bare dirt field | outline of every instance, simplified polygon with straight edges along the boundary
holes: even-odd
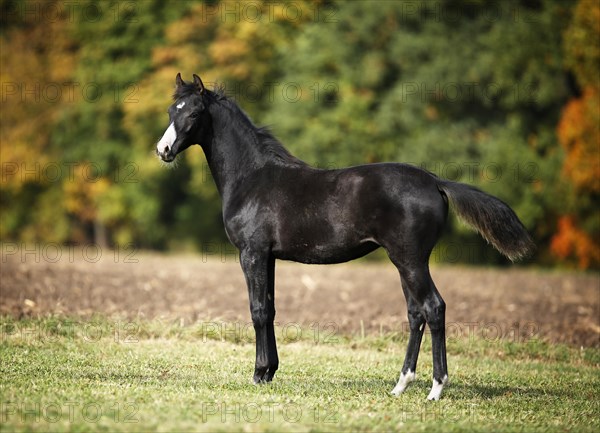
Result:
[[[87,318],[99,313],[110,317],[176,320],[185,324],[219,320],[249,323],[250,319],[245,282],[239,264],[233,254],[221,259],[188,255],[130,254],[106,252],[100,258],[74,250],[57,254],[51,251],[25,254],[3,249],[0,270],[0,314],[17,318],[55,314]],[[473,268],[458,266],[434,266],[432,270],[433,279],[447,304],[447,332],[449,338],[479,336],[490,339],[503,338],[520,341],[534,337],[575,346],[600,347],[600,275],[510,268],[504,269]],[[341,333],[374,333],[382,331],[407,332],[406,307],[396,269],[389,263],[354,263],[326,266],[311,266],[278,261],[276,275],[276,320],[280,325],[295,324],[325,328]]]

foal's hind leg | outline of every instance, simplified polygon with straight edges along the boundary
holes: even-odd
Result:
[[[430,276],[429,277],[432,294],[424,303],[426,319],[431,332],[432,342],[433,368],[433,382],[431,390],[428,396],[428,400],[437,400],[441,397],[442,390],[448,379],[445,327],[445,314],[446,306],[444,301],[435,286]]]
[[[403,260],[390,254],[391,259],[401,272],[403,283],[403,288],[408,295],[407,299],[409,311],[409,321],[412,320],[407,355],[399,383],[396,387],[400,389],[414,379],[410,373],[414,373],[414,369],[409,371],[409,367],[416,367],[418,352],[423,330],[420,316],[424,318],[430,328],[432,340],[433,368],[433,386],[428,396],[428,400],[436,400],[440,398],[443,387],[448,380],[447,371],[445,332],[445,303],[436,288],[431,278],[426,261],[418,264],[411,261],[405,264]],[[412,327],[418,326],[418,330]]]
[[[397,396],[404,392],[408,385],[416,379],[416,367],[420,349],[421,342],[425,325],[425,318],[421,313],[418,303],[413,299],[408,290],[406,281],[401,276],[402,288],[407,302],[409,327],[410,332],[406,355],[405,359],[398,382],[391,393]]]

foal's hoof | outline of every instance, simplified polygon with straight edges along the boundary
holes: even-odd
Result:
[[[397,384],[391,392],[392,395],[397,396],[403,393],[406,389],[408,385],[416,379],[416,374],[409,369],[405,375],[405,373],[401,373],[400,377]]]
[[[271,382],[275,374],[277,367],[267,367],[265,368],[256,368],[254,373],[253,382],[256,384],[261,384]]]
[[[448,376],[446,375],[442,378],[441,382],[433,378],[433,382],[431,390],[427,398],[428,400],[432,401],[436,401],[440,399],[442,391],[444,386],[448,381]]]

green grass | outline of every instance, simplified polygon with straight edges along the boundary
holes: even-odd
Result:
[[[597,431],[600,423],[600,349],[577,349],[533,340],[518,342],[477,338],[449,339],[450,382],[439,402],[425,401],[431,384],[430,339],[425,338],[418,370],[418,380],[399,398],[390,395],[403,360],[406,340],[402,334],[385,334],[374,336],[339,336],[308,329],[278,329],[281,366],[273,383],[260,386],[251,385],[255,345],[245,336],[253,330],[230,324],[185,326],[159,321],[128,323],[99,318],[87,323],[58,318],[16,321],[2,317],[0,351],[1,394],[0,403],[0,431],[393,431]],[[228,332],[219,332],[220,326],[228,326]]]

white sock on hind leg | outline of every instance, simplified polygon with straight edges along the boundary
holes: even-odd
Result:
[[[433,379],[433,384],[430,392],[427,398],[429,400],[439,400],[444,386],[448,381],[448,377],[446,374],[443,378],[441,383],[439,382],[435,379]]]
[[[409,369],[406,374],[401,373],[398,382],[394,388],[390,393],[397,396],[404,392],[404,391],[410,383],[416,379],[416,374]]]

